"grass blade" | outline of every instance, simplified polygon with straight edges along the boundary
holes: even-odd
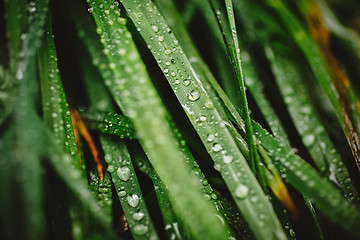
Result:
[[[222,167],[221,173],[234,197],[235,201],[249,223],[250,227],[258,237],[266,239],[272,238],[277,239],[281,239],[285,238],[280,225],[275,216],[269,202],[265,199],[264,194],[251,172],[242,154],[238,151],[235,143],[225,126],[222,119],[214,108],[211,100],[201,82],[184,53],[170,29],[153,4],[149,0],[139,5],[130,1],[122,1],[130,17],[140,33],[151,50],[188,116],[203,142],[209,153],[212,157],[215,163]],[[211,118],[221,125],[215,130],[207,123]],[[205,115],[205,122],[200,124],[197,120],[201,115]],[[223,144],[219,144],[216,140],[216,135],[223,140]],[[256,205],[251,201],[252,197],[258,199]],[[181,83],[180,79],[184,80],[188,79],[189,83]],[[224,161],[224,157],[235,161]],[[242,180],[238,179],[238,174],[242,174]],[[263,228],[262,232],[255,232],[259,228]],[[264,219],[259,219],[259,216],[264,216]],[[172,77],[172,71],[176,76]],[[137,25],[140,21],[141,25]]]
[[[195,237],[204,237],[218,239],[226,237],[225,229],[218,223],[209,204],[203,199],[201,195],[192,183],[192,178],[188,175],[184,162],[170,133],[170,128],[165,119],[165,111],[150,82],[144,67],[140,62],[139,56],[133,44],[130,40],[131,35],[124,26],[117,22],[119,16],[110,8],[110,4],[101,1],[97,2],[90,2],[93,11],[93,15],[98,27],[98,32],[101,36],[106,51],[112,51],[109,47],[115,47],[120,51],[113,55],[107,55],[116,80],[106,82],[115,97],[123,104],[125,113],[132,119],[135,128],[139,135],[139,139],[155,168],[168,187],[173,205],[179,214],[183,215],[185,220]],[[134,70],[124,66],[124,61],[128,64],[133,64]],[[108,17],[101,7],[102,5],[110,14]],[[129,55],[123,55],[120,50],[129,51]],[[172,159],[171,164],[165,163],[168,159]],[[115,70],[112,66],[121,63]],[[184,191],[182,185],[187,186],[187,191]],[[122,44],[118,44],[114,39],[118,39]],[[126,87],[129,91],[122,92]],[[176,170],[176,175],[170,174]],[[154,144],[160,148],[153,148]],[[157,149],[162,149],[161,154]],[[116,30],[115,26],[122,30]],[[206,225],[211,226],[211,228],[205,227]],[[139,114],[143,117],[138,118]]]

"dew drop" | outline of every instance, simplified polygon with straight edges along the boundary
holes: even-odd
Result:
[[[133,219],[137,221],[141,221],[145,215],[143,212],[137,212],[133,214]]]
[[[102,34],[102,30],[99,26],[97,29],[96,27],[96,31],[98,34]]]
[[[189,79],[185,79],[183,82],[184,86],[187,86],[191,83]]]
[[[223,158],[224,163],[226,164],[230,164],[232,162],[233,158],[233,156],[224,155]]]
[[[207,98],[205,101],[205,107],[208,109],[213,109],[214,108],[213,103],[210,98]]]
[[[112,173],[114,170],[114,166],[113,165],[109,165],[107,169],[108,171]]]
[[[207,120],[206,116],[203,115],[199,117],[199,119],[201,122],[205,122]]]
[[[124,181],[128,181],[130,177],[131,173],[129,168],[125,166],[126,167],[120,167],[117,172],[118,177],[122,180]]]
[[[218,143],[214,143],[212,147],[212,150],[215,152],[219,152],[222,148],[222,146]]]
[[[218,198],[216,193],[214,192],[212,193],[211,194],[211,198],[215,200]]]
[[[213,134],[209,134],[207,138],[207,141],[210,142],[214,141],[215,139],[215,135]]]
[[[154,32],[158,32],[159,29],[158,26],[154,25],[152,25],[152,29]]]
[[[238,184],[235,190],[235,196],[241,199],[243,199],[247,197],[249,192],[249,188],[243,184],[239,183],[241,184]]]
[[[139,235],[143,235],[147,233],[148,231],[148,227],[146,225],[140,224],[138,224],[134,226],[133,229],[132,229],[135,234]]]
[[[219,172],[223,169],[222,168],[220,164],[215,164],[214,167],[215,170]]]
[[[127,197],[127,201],[130,206],[134,208],[138,206],[140,199],[138,196],[139,195],[133,194]]]
[[[200,92],[196,89],[193,90],[189,93],[188,98],[190,101],[195,101],[199,99],[200,97]]]
[[[127,193],[126,191],[122,190],[118,192],[118,196],[120,197],[124,197]]]
[[[314,144],[315,140],[315,136],[313,134],[309,134],[303,137],[303,141],[305,145],[306,146],[310,146]]]
[[[160,35],[158,38],[159,41],[162,42],[164,41],[164,37]]]

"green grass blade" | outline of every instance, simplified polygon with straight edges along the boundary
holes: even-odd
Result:
[[[261,188],[252,174],[244,158],[238,150],[235,143],[230,134],[226,129],[225,124],[221,124],[223,121],[213,106],[213,103],[202,85],[200,80],[194,71],[189,61],[178,44],[178,41],[170,31],[170,29],[153,4],[149,0],[139,5],[130,1],[122,1],[130,17],[145,41],[148,45],[155,57],[188,116],[203,142],[209,153],[212,157],[215,163],[222,167],[221,172],[224,179],[233,195],[235,200],[255,234],[260,238],[269,239],[269,238],[280,239],[285,238],[280,225],[269,203],[265,198]],[[213,128],[209,125],[210,119],[214,119],[213,121],[220,123],[220,127]],[[196,120],[204,114],[206,121],[202,123]],[[250,200],[255,198],[258,200],[255,207],[254,203]],[[218,143],[216,136],[222,139],[222,144]],[[185,84],[180,81],[182,75],[182,80],[189,79]],[[224,163],[224,157],[231,160]],[[242,175],[241,181],[238,177],[238,173]],[[261,227],[262,231],[254,232]],[[259,219],[259,216],[264,216],[264,219]],[[173,78],[172,73],[176,74]],[[181,77],[178,80],[176,76]]]
[[[134,239],[158,239],[158,237],[151,220],[142,194],[140,188],[130,157],[125,144],[123,141],[117,141],[109,136],[101,136],[101,140],[104,152],[105,152],[105,159],[108,164],[108,170],[110,173],[117,193],[131,231]],[[121,161],[118,160],[120,157]]]
[[[95,187],[99,186],[96,190],[101,194],[111,193],[111,182],[113,182],[118,198],[119,199],[134,239],[158,239],[157,235],[144,200],[132,162],[132,160],[126,146],[125,142],[113,136],[101,134],[100,141],[105,155],[104,158],[108,165],[104,180],[99,182],[97,176],[95,179]],[[86,113],[87,119],[98,123],[98,126],[102,132],[114,134],[118,137],[122,127],[124,135],[134,134],[133,126],[130,120],[125,116],[113,113],[95,112],[97,109],[93,108],[92,111]],[[99,108],[103,111],[114,111],[111,105],[111,99],[105,85],[98,79],[93,67],[85,61],[89,59],[84,58],[83,70],[86,83],[86,87],[91,106],[96,106],[96,102],[103,101]],[[100,203],[105,200],[102,196]],[[108,181],[108,188],[104,185]],[[119,130],[114,132],[115,128]]]
[[[239,82],[240,90],[241,107],[243,108],[246,131],[247,140],[249,148],[250,154],[250,161],[252,165],[257,164],[257,168],[259,168],[259,164],[260,160],[255,146],[253,135],[253,130],[251,125],[251,121],[249,111],[245,90],[245,86],[244,79],[241,62],[240,54],[240,50],[238,40],[237,32],[234,15],[233,6],[231,0],[225,0],[225,6],[227,11],[228,21],[230,25],[231,31],[232,43],[227,42],[232,55],[235,71]],[[264,181],[260,170],[258,170],[260,181]],[[255,166],[252,166],[253,171],[255,171]]]
[[[312,106],[310,100],[306,94],[306,90],[301,81],[302,77],[301,70],[298,70],[297,67],[291,64],[292,60],[286,53],[285,46],[279,46],[278,42],[277,44],[272,44],[266,48],[266,53],[269,60],[272,65],[272,69],[283,97],[284,98],[295,125],[301,137],[304,144],[307,148],[320,171],[320,173],[324,174],[337,184],[339,184],[344,192],[346,197],[353,200],[358,199],[356,196],[356,191],[352,183],[348,181],[349,177],[349,174],[340,157],[325,130],[322,124],[315,114],[315,110]],[[275,52],[283,53],[275,55]]]
[[[27,33],[20,43],[20,53],[23,57],[16,62],[16,70],[11,72],[11,82],[18,82],[14,93],[16,97],[9,104],[13,106],[14,113],[11,118],[12,121],[7,134],[9,134],[7,139],[13,146],[7,150],[9,159],[4,160],[6,165],[9,165],[11,172],[15,172],[21,176],[21,180],[13,176],[9,178],[11,183],[12,189],[7,189],[9,193],[6,197],[8,205],[1,206],[4,213],[4,217],[3,222],[7,222],[7,216],[18,213],[17,222],[22,224],[23,231],[19,232],[16,224],[11,225],[6,234],[12,238],[45,239],[46,234],[44,213],[42,207],[42,191],[41,176],[42,168],[40,162],[40,156],[42,140],[36,134],[37,124],[40,120],[36,114],[35,100],[35,94],[37,93],[36,78],[36,59],[35,54],[41,43],[41,38],[46,17],[46,13],[48,1],[37,1],[33,4],[38,10],[37,14],[31,13],[28,18],[29,24],[29,28]],[[32,49],[28,50],[31,44]],[[14,219],[12,216],[8,219]]]
[[[217,221],[213,213],[214,211],[201,195],[192,182],[193,181],[187,172],[184,160],[179,152],[171,132],[170,127],[165,119],[165,111],[150,82],[144,67],[140,62],[139,56],[135,47],[131,41],[131,35],[124,26],[117,22],[118,15],[110,8],[110,4],[99,1],[98,3],[90,2],[93,12],[94,19],[98,26],[98,31],[104,44],[105,49],[109,54],[112,46],[118,50],[114,55],[107,54],[111,67],[116,78],[106,82],[113,93],[114,97],[119,99],[125,108],[124,111],[132,120],[135,128],[139,135],[140,142],[148,155],[150,160],[167,186],[171,195],[171,200],[177,212],[183,216],[195,237],[202,237],[218,239],[225,238],[227,235],[224,228]],[[109,13],[109,15],[102,10],[104,7]],[[172,158],[171,165],[167,160]],[[127,55],[121,53],[129,51]],[[181,187],[186,186],[186,191]],[[172,174],[176,169],[176,175]],[[120,40],[119,43],[113,40]],[[115,69],[116,64],[120,64]],[[160,154],[159,149],[162,149]],[[159,147],[154,148],[155,145]]]
[[[356,227],[360,218],[360,211],[346,199],[342,195],[338,189],[327,179],[322,178],[306,163],[296,155],[278,142],[267,132],[255,123],[253,123],[256,137],[261,141],[263,147],[267,150],[275,165],[284,178],[300,192],[306,197],[309,197],[316,207],[329,217],[351,233],[355,234]]]
[[[191,234],[184,228],[184,223],[178,216],[175,212],[170,202],[169,195],[165,185],[151,165],[149,161],[143,156],[139,154],[134,154],[134,161],[139,169],[150,177],[153,183],[158,204],[159,205],[163,221],[165,226],[166,236],[170,239],[174,238],[177,239],[191,239]],[[182,228],[182,231],[177,231]]]
[[[135,138],[135,134],[132,122],[129,118],[123,115],[109,112],[90,111],[92,112],[87,112],[81,114],[88,125],[92,128],[100,131],[107,134],[115,135],[121,138],[127,138],[131,139]]]
[[[6,32],[8,46],[9,64],[10,71],[14,72],[18,59],[21,46],[21,35],[25,32],[27,25],[27,12],[32,13],[36,7],[35,3],[31,1],[27,7],[27,1],[23,0],[4,0],[5,10],[6,26],[7,34]]]
[[[58,144],[63,144],[64,149],[68,153],[75,157],[77,154],[77,150],[68,104],[66,99],[57,64],[57,57],[54,40],[51,27],[48,26],[44,38],[43,46],[38,53],[38,58],[39,74],[41,87],[43,111],[43,115],[44,121],[49,127],[51,129]]]
[[[326,64],[316,44],[308,32],[306,32],[298,20],[294,17],[281,0],[277,1],[267,1],[269,5],[275,9],[284,24],[285,25],[295,41],[305,55],[314,74],[319,83],[330,100],[335,110],[339,122],[343,129],[344,133],[347,137],[350,146],[353,152],[356,164],[360,169],[360,150],[357,130],[353,122],[351,114],[339,101],[342,101],[339,96],[330,75]]]

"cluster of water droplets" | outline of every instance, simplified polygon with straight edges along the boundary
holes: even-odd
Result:
[[[112,146],[104,145],[105,156],[105,160],[108,164],[108,168],[107,170],[111,173],[113,182],[117,191],[118,196],[125,211],[127,212],[126,215],[127,220],[130,226],[131,231],[135,234],[140,236],[145,235],[149,233],[149,221],[148,217],[143,210],[142,201],[143,201],[137,191],[140,191],[140,189],[135,189],[138,184],[136,178],[137,177],[133,178],[133,174],[134,170],[131,162],[130,155],[122,153],[125,149],[125,145],[116,147],[113,144]],[[150,238],[154,237],[153,235],[149,236]]]

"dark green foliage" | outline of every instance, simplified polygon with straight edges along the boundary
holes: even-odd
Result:
[[[0,192],[0,239],[245,239],[275,240],[290,239],[359,239],[360,207],[359,143],[358,134],[360,129],[359,72],[356,64],[360,62],[360,9],[356,1],[304,0],[294,2],[283,0],[185,0],[121,0],[54,1],[50,0],[0,0],[0,44]],[[102,170],[93,160],[98,157],[102,164]]]

